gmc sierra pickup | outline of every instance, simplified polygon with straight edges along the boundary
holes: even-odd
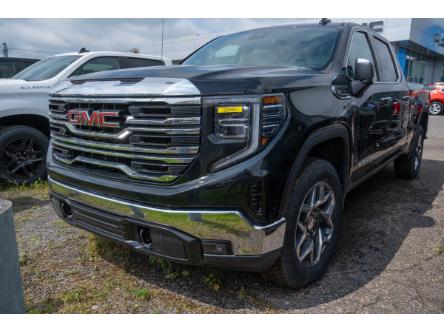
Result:
[[[293,287],[301,287],[314,281],[322,275],[334,250],[343,212],[344,197],[352,189],[392,161],[396,175],[411,179],[418,175],[428,120],[428,96],[410,92],[390,44],[382,37],[362,25],[348,24],[293,25],[257,29],[220,37],[203,46],[185,59],[182,65],[113,71],[78,77],[59,84],[50,95],[51,147],[47,157],[51,200],[58,215],[67,222],[129,246],[135,250],[181,263],[258,271],[280,283]]]

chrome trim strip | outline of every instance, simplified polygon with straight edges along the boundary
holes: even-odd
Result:
[[[283,247],[286,224],[286,219],[283,217],[266,226],[258,226],[249,221],[241,212],[221,210],[181,210],[161,209],[138,204],[132,202],[94,193],[67,185],[48,177],[49,186],[51,191],[65,198],[67,202],[73,201],[114,214],[152,223],[156,223],[178,229],[200,239],[226,240],[232,242],[234,255],[260,255]]]
[[[61,95],[62,96],[49,96],[49,103],[74,103],[97,104],[120,104],[143,103],[164,103],[168,105],[181,105],[200,106],[202,102],[200,97],[133,97],[124,97],[120,98],[108,97],[68,97],[70,96],[65,97]]]
[[[201,106],[201,97],[189,97],[153,98],[134,98],[136,97],[130,98],[126,97],[120,98],[100,98],[102,97],[96,98],[67,97],[59,96],[50,96],[50,104],[52,101],[57,102],[81,103],[92,104],[119,104],[142,103],[164,103],[168,105],[192,105]]]
[[[200,127],[192,128],[164,128],[130,127],[124,128],[121,132],[113,134],[107,133],[80,130],[74,127],[70,122],[51,119],[50,122],[52,123],[66,126],[71,133],[84,136],[101,138],[105,138],[118,139],[122,140],[126,138],[131,134],[135,132],[158,133],[173,135],[196,135],[200,134]]]
[[[67,148],[73,150],[102,155],[107,156],[121,157],[124,158],[146,160],[152,160],[165,162],[171,164],[183,164],[190,163],[195,157],[172,157],[162,156],[142,155],[138,155],[129,153],[119,152],[115,152],[106,150],[106,151],[98,149],[90,148],[59,142],[52,140],[52,144],[58,147]]]
[[[272,105],[265,105],[264,104],[263,109],[272,109],[279,108],[283,108],[283,105],[281,104],[274,104]]]
[[[97,160],[81,156],[78,156],[73,159],[68,159],[62,158],[54,154],[54,158],[59,161],[66,164],[71,165],[77,162],[81,162],[93,165],[102,166],[117,169],[121,171],[130,177],[134,179],[145,180],[152,180],[162,182],[169,182],[177,178],[177,176],[168,175],[156,176],[150,176],[142,175],[132,169],[128,165],[107,161]]]
[[[52,118],[56,120],[67,120],[67,118],[66,114],[60,113],[58,113],[60,114],[54,113],[50,111],[49,114],[50,118]]]
[[[138,153],[157,154],[163,155],[186,154],[194,154],[198,153],[199,148],[198,146],[180,147],[170,147],[163,149],[147,148],[137,147],[127,144],[115,144],[93,141],[84,140],[75,138],[69,138],[53,134],[51,134],[51,139],[55,142],[60,141],[63,143],[86,146],[88,147],[106,149],[120,151],[125,151]]]
[[[126,124],[139,125],[200,125],[200,122],[201,118],[199,117],[179,117],[175,118],[157,119],[137,119],[133,117],[135,116],[128,116],[126,119]]]

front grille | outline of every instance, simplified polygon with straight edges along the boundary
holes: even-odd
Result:
[[[200,98],[170,98],[141,100],[133,99],[104,99],[81,102],[77,99],[65,98],[51,98],[49,107],[51,136],[51,142],[53,146],[53,156],[56,161],[73,168],[88,172],[97,173],[103,176],[124,179],[159,182],[171,182],[181,176],[198,155],[200,143],[201,113]],[[74,122],[72,116],[67,117],[69,112],[85,112],[90,118],[94,112],[106,112],[113,115],[106,117],[106,121],[114,126],[104,126],[94,122]]]

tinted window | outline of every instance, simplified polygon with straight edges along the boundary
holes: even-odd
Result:
[[[183,62],[187,65],[209,65],[228,64],[248,66],[296,66],[314,69],[321,69],[327,66],[331,60],[336,42],[339,35],[340,28],[333,26],[288,26],[275,28],[260,29],[238,33],[221,37],[214,40],[201,48]]]
[[[17,73],[34,63],[35,62],[23,60],[17,60],[19,61],[15,61],[15,66]]]
[[[375,39],[375,49],[378,56],[378,60],[380,81],[385,82],[393,82],[397,80],[397,74],[394,61],[391,55],[390,49],[388,44],[376,38]]]
[[[355,71],[355,61],[359,58],[363,58],[368,60],[375,64],[372,54],[368,39],[366,34],[362,32],[355,32],[352,37],[351,43],[350,45],[347,63],[347,70],[349,77],[353,78]]]
[[[56,56],[47,58],[39,61],[28,67],[16,75],[15,74],[14,78],[19,79],[30,81],[36,81],[49,79],[60,73],[64,69],[71,64],[76,60],[80,58],[80,56],[74,55],[68,56]]]
[[[146,67],[164,65],[164,62],[160,60],[151,59],[135,58],[119,58],[120,66],[122,69],[125,68]]]
[[[93,73],[103,71],[119,69],[120,68],[119,63],[116,57],[97,57],[87,62],[77,69],[71,76],[81,75]]]
[[[12,77],[15,73],[14,63],[11,61],[4,61],[0,60],[0,78],[8,78]]]

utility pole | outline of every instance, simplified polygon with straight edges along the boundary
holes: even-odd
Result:
[[[2,51],[3,53],[3,57],[8,57],[8,48],[7,43],[4,42],[2,43],[3,47]]]
[[[161,58],[163,58],[163,54],[164,42],[164,26],[165,20],[166,19],[162,18],[162,26],[161,41]]]

